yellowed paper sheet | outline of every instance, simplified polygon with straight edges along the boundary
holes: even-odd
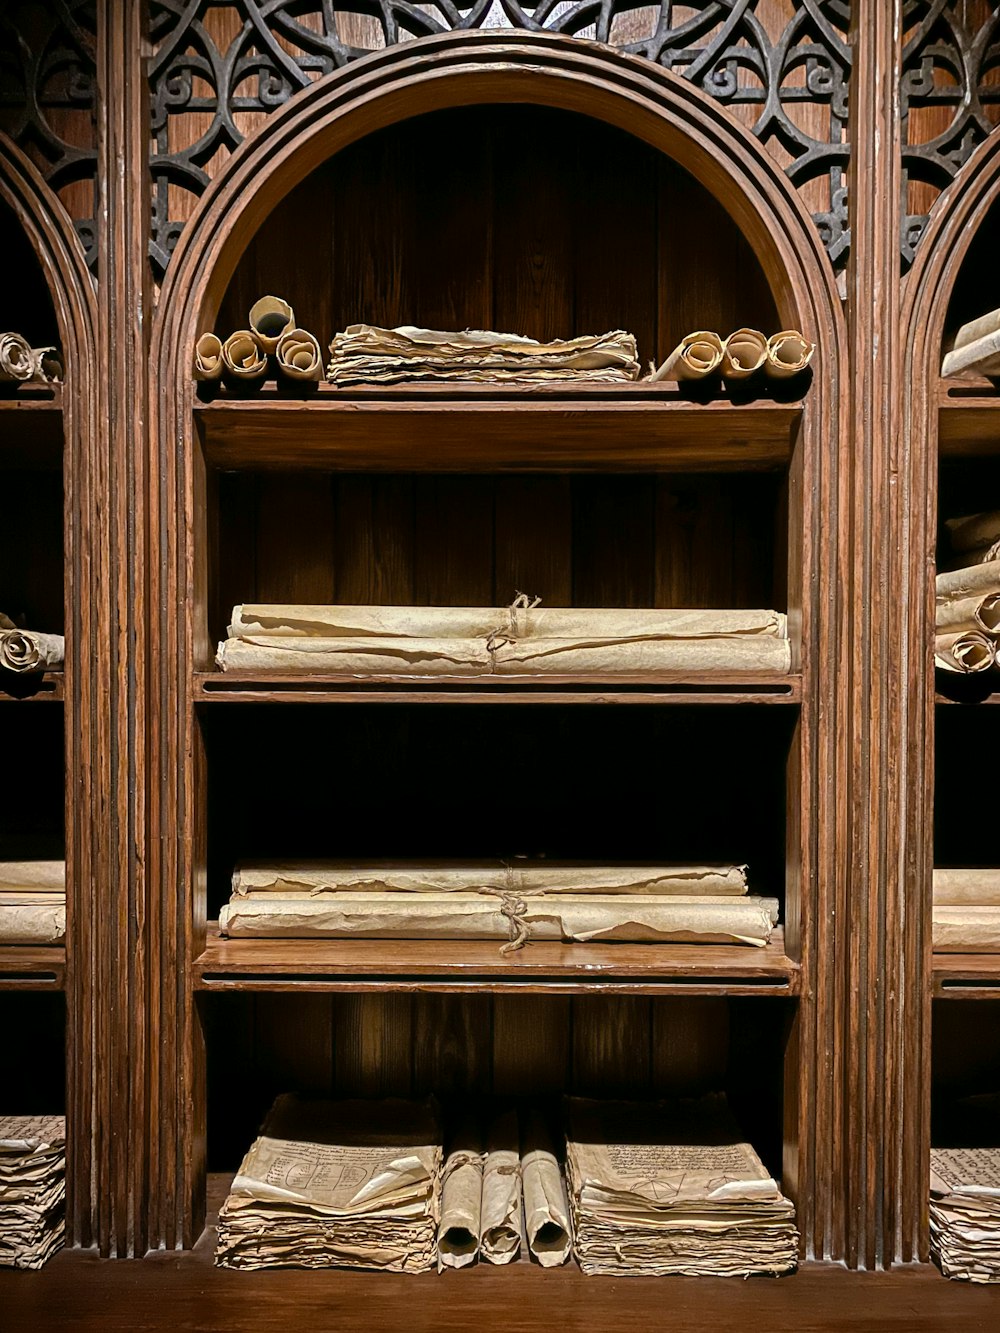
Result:
[[[935,640],[935,665],[944,670],[955,673],[975,673],[990,669],[995,664],[996,646],[992,638],[980,632],[971,630],[957,633],[938,634]]]
[[[9,890],[26,893],[34,891],[47,892],[65,892],[65,861],[59,860],[0,861],[0,891]]]
[[[933,949],[938,952],[1000,953],[1000,906],[947,905],[934,904],[932,916]]]
[[[518,1257],[524,1244],[524,1229],[520,1155],[517,1116],[512,1110],[495,1117],[489,1131],[486,1157],[483,1169],[480,1242],[482,1259],[494,1264],[507,1264]]]
[[[768,341],[760,331],[747,328],[741,328],[729,336],[725,342],[721,367],[723,378],[727,380],[739,380],[746,379],[764,366],[768,355]]]
[[[687,334],[662,364],[650,377],[651,382],[675,381],[680,382],[699,380],[719,372],[723,361],[724,347],[722,340],[717,333],[705,329]]]
[[[281,337],[295,326],[294,312],[288,302],[282,298],[269,295],[261,298],[253,305],[249,313],[250,330],[264,353],[274,353]]]
[[[241,330],[233,333],[222,343],[222,353],[224,373],[233,378],[252,381],[263,379],[267,371],[267,357],[254,334],[248,330]]]
[[[935,868],[933,872],[933,905],[958,905],[1000,907],[1000,868],[943,869]]]
[[[568,1260],[571,1249],[570,1213],[562,1173],[551,1134],[542,1116],[536,1111],[529,1111],[523,1129],[521,1162],[525,1233],[532,1256],[544,1267],[559,1266]]]
[[[967,598],[974,595],[983,596],[1000,593],[1000,561],[976,563],[957,570],[939,573],[936,578],[936,599],[939,606],[943,602]]]

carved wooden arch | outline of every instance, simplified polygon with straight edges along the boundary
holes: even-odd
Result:
[[[0,132],[0,197],[12,208],[31,243],[52,296],[65,365],[65,383],[62,390],[66,632],[68,647],[65,666],[65,746],[67,791],[66,848],[69,899],[66,984],[67,1010],[67,1232],[72,1243],[92,1244],[98,1227],[96,1184],[101,1175],[94,1109],[104,1036],[97,1026],[95,998],[101,972],[102,945],[98,934],[104,903],[101,886],[108,869],[105,827],[95,815],[110,799],[108,758],[98,739],[104,730],[97,718],[108,692],[101,644],[110,612],[107,567],[93,519],[102,502],[105,482],[95,456],[100,420],[95,284],[70,217],[32,163],[6,135]]]
[[[824,516],[804,534],[801,579],[804,586],[837,586],[838,458],[844,445],[840,386],[846,371],[846,326],[830,265],[811,219],[778,165],[717,103],[672,73],[604,46],[545,33],[472,31],[426,38],[380,51],[335,72],[289,102],[238,150],[210,187],[184,231],[164,281],[152,334],[151,373],[161,390],[154,403],[149,462],[151,535],[150,598],[162,667],[151,681],[150,713],[159,717],[149,771],[166,775],[149,802],[148,868],[166,954],[157,970],[165,979],[200,951],[203,932],[192,896],[197,870],[190,775],[178,756],[198,756],[187,663],[211,659],[192,612],[200,569],[189,529],[200,465],[193,441],[191,351],[197,331],[210,327],[240,256],[269,212],[305,177],[345,146],[389,124],[426,111],[477,103],[526,102],[587,114],[640,138],[684,167],[721,201],[758,255],[785,326],[800,326],[818,345],[818,367],[806,411],[801,491],[812,512]],[[805,767],[799,789],[823,817],[803,872],[812,886],[813,909],[807,931],[790,919],[787,927],[809,979],[801,1006],[799,1050],[810,1071],[835,1065],[840,1031],[834,940],[842,916],[829,906],[843,884],[847,854],[836,837],[834,784],[815,777],[845,762],[834,741],[837,694],[830,670],[839,608],[830,600],[815,603],[804,669],[819,705],[806,720]],[[173,1086],[177,1114],[163,1113],[151,1131],[161,1133],[162,1244],[189,1244],[196,1238],[203,1209],[199,1180],[204,1129],[192,1107],[191,1085],[202,1077],[185,1053],[194,1050],[193,1005],[183,981],[162,1010],[176,1019],[178,1042],[160,1053],[161,1087]],[[843,1115],[842,1094],[811,1072],[801,1083],[810,1089],[791,1133],[797,1143],[803,1230],[808,1255],[833,1254],[839,1232],[828,1208],[813,1204],[813,1180],[843,1178],[833,1126]]]
[[[994,132],[980,145],[936,203],[903,289],[903,398],[905,440],[899,477],[901,510],[909,532],[899,592],[909,617],[907,639],[913,655],[908,669],[900,672],[900,701],[912,720],[903,724],[905,733],[915,738],[907,755],[902,756],[905,844],[903,849],[905,898],[901,905],[912,975],[920,981],[907,989],[913,1010],[902,1022],[911,1039],[908,1086],[921,1090],[914,1109],[912,1178],[916,1192],[909,1215],[917,1220],[917,1245],[921,1259],[928,1256],[927,1178],[930,1144],[931,1036],[931,874],[933,867],[935,705],[933,656],[935,551],[938,477],[938,414],[940,371],[945,323],[955,281],[975,236],[993,205],[1000,199],[1000,132]]]

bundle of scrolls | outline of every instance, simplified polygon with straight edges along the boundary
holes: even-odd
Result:
[[[220,909],[220,932],[231,937],[279,938],[501,940],[501,954],[512,953],[531,941],[570,942],[674,942],[763,946],[768,942],[779,914],[776,899],[748,895],[745,866],[598,865],[514,860],[510,862],[401,862],[379,863],[351,862],[253,863],[236,868],[230,901]]]
[[[992,868],[967,868],[963,869],[935,869],[933,873],[932,929],[933,947],[936,952],[959,953],[1000,953],[1000,870]]]
[[[1000,309],[988,313],[960,327],[955,337],[952,349],[944,357],[941,369],[942,376],[947,377],[978,374],[990,378],[1000,376]]]
[[[0,863],[0,944],[31,945],[54,945],[63,943],[66,927],[66,898],[65,861],[11,861]]]
[[[509,608],[243,605],[235,607],[227,639],[219,647],[217,662],[222,670],[308,672],[357,677],[412,677],[622,674],[711,671],[788,673],[791,662],[785,615],[771,610],[611,610],[595,608],[544,608],[520,595]]]
[[[958,567],[938,574],[936,580],[936,621],[935,664],[944,671],[974,673],[990,669],[995,664],[1000,631],[1000,513],[994,511],[950,520],[946,524]]]

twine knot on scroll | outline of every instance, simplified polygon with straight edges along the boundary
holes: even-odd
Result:
[[[487,1157],[487,1153],[476,1153],[466,1150],[456,1150],[449,1154],[442,1170],[440,1179],[442,1187],[448,1178],[455,1172],[466,1166],[473,1165],[480,1167],[484,1165]]]
[[[540,605],[542,598],[517,591],[514,599],[507,608],[507,623],[492,631],[486,639],[486,649],[490,656],[490,666],[491,672],[495,671],[494,655],[497,650],[507,644],[514,643],[521,637],[517,619],[518,612],[531,610]]]
[[[509,940],[499,948],[501,956],[520,950],[530,938],[530,929],[527,917],[529,905],[526,899],[537,895],[542,890],[517,887],[515,871],[511,865],[505,865],[505,874],[508,883],[502,888],[484,887],[483,892],[500,898],[500,912],[509,922]]]

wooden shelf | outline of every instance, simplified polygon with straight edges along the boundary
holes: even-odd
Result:
[[[28,391],[21,389],[16,396],[0,397],[0,470],[15,469],[19,470],[32,469],[56,470],[61,467],[63,446],[63,430],[61,389]]]
[[[785,956],[783,930],[776,929],[768,946],[759,949],[751,946],[590,944],[584,945],[530,944],[515,954],[501,956],[495,941],[274,940],[222,940],[215,923],[210,923],[207,946],[192,968],[194,989],[210,991],[417,991],[582,994],[587,993],[660,994],[669,993],[729,995],[793,995],[799,992],[799,965]]]
[[[219,469],[297,469],[416,472],[488,472],[777,470],[788,464],[802,405],[759,401],[739,405],[723,399],[701,404],[677,397],[676,390],[640,385],[552,391],[536,388],[480,391],[452,386],[408,386],[406,390],[337,390],[324,385],[310,398],[217,399],[194,409],[207,460]]]
[[[939,452],[942,457],[977,457],[1000,454],[1000,394],[987,380],[943,380],[939,401]]]
[[[194,674],[194,698],[199,703],[287,702],[433,704],[482,703],[705,704],[799,704],[802,696],[801,675],[750,676],[723,673],[699,676],[662,674],[621,677],[538,676],[493,678],[445,677],[423,680],[408,677],[374,677],[358,680],[341,677],[303,674],[271,675],[219,671]]]
[[[27,990],[50,991],[63,989],[65,976],[65,948],[55,947],[0,945],[0,990]]]
[[[934,953],[932,957],[932,977],[933,995],[937,998],[969,998],[1000,999],[1000,954],[954,954]]]
[[[23,674],[15,672],[0,670],[0,702],[62,702],[64,698],[64,673],[60,671],[47,672],[41,675],[35,674]]]

